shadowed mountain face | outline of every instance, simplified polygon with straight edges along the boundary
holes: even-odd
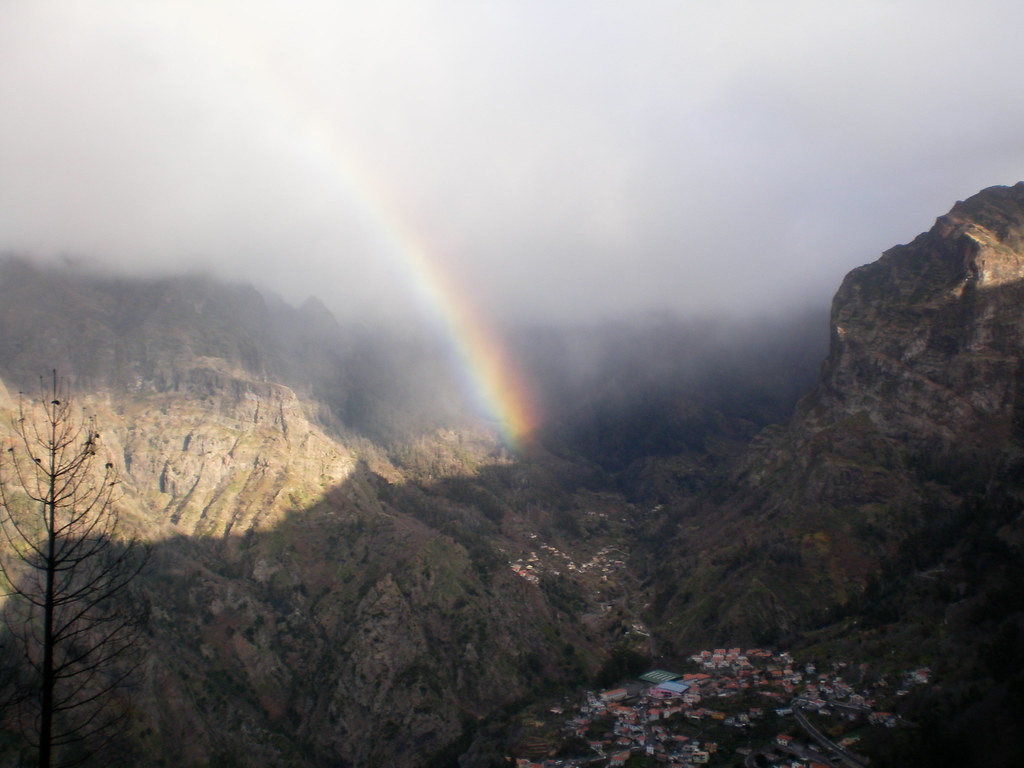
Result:
[[[795,593],[764,595],[779,610],[778,620],[807,611],[812,605],[852,599],[881,562],[943,509],[961,504],[963,491],[980,492],[1020,499],[1024,381],[1021,377],[1021,354],[1024,349],[1024,257],[1024,186],[992,188],[957,206],[911,244],[894,247],[874,263],[850,272],[832,303],[832,343],[817,386],[800,404],[789,424],[762,432],[731,478],[732,499],[716,509],[724,517],[718,531],[701,535],[705,545],[725,527],[747,539],[759,524],[773,527],[800,568],[778,570],[817,574],[814,592],[800,593],[800,578],[789,586]]]
[[[199,277],[128,281],[8,260],[0,266],[0,372],[8,386],[0,404],[9,416],[16,407],[15,390],[37,393],[39,376],[55,368],[68,379],[81,406],[101,424],[103,449],[119,470],[129,528],[155,543],[153,557],[132,598],[147,607],[145,662],[135,680],[134,723],[118,745],[137,764],[418,766],[450,764],[450,746],[513,703],[591,679],[618,646],[645,642],[637,627],[644,595],[625,563],[638,511],[599,464],[628,468],[648,450],[628,445],[647,431],[668,435],[660,454],[679,446],[696,455],[669,417],[687,392],[713,432],[739,416],[719,413],[720,403],[674,365],[629,380],[625,368],[641,369],[640,357],[664,358],[664,345],[686,350],[690,370],[710,355],[707,335],[676,325],[649,336],[644,329],[619,331],[650,342],[626,361],[611,346],[584,356],[589,376],[550,367],[553,357],[535,359],[550,409],[564,417],[549,430],[557,452],[538,444],[528,457],[512,458],[490,429],[468,410],[438,345],[415,335],[339,326],[314,302],[295,310],[243,286],[227,286]],[[629,439],[592,440],[588,414],[628,430]],[[617,395],[587,394],[592,381],[614,381]],[[755,430],[747,421],[728,440],[731,451]],[[559,343],[577,347],[580,336],[565,332]],[[656,390],[659,395],[640,412],[634,408]]]
[[[1024,387],[1020,375],[1021,350],[1024,345],[1024,314],[1021,310],[1024,282],[1024,186],[993,188],[957,205],[930,230],[909,244],[891,249],[876,262],[848,275],[834,300],[832,349],[813,406],[833,418],[863,412],[889,437],[904,441],[914,452],[980,454],[1016,452],[1021,440],[1020,421],[1024,416]]]
[[[963,736],[984,725],[995,761],[1013,749],[998,737],[1001,713],[1023,714],[1024,608],[1019,599],[1024,488],[1024,185],[987,190],[958,205],[929,231],[849,274],[833,301],[829,347],[820,313],[760,323],[657,320],[589,328],[519,329],[512,339],[543,403],[544,423],[530,452],[514,457],[468,406],[440,346],[421,336],[338,325],[316,301],[295,309],[242,286],[225,286],[200,277],[134,281],[40,268],[14,259],[0,263],[0,376],[10,391],[35,392],[39,375],[57,367],[102,427],[103,447],[121,473],[127,519],[156,549],[134,597],[147,607],[145,658],[133,700],[136,716],[120,745],[137,765],[451,766],[475,733],[491,732],[506,708],[592,679],[616,652],[659,652],[669,663],[703,644],[817,643],[883,658],[898,647],[909,664],[927,661],[946,682],[942,695],[916,703],[922,736],[955,754]],[[913,764],[933,753],[914,740],[887,745],[878,764]],[[462,768],[500,763],[506,753],[480,737]],[[16,738],[0,729],[0,765],[16,763]],[[0,407],[12,414],[16,398],[3,392]]]
[[[652,568],[657,618],[665,639],[681,650],[694,641],[720,637],[800,644],[809,637],[880,656],[898,649],[907,659],[926,660],[946,676],[947,692],[930,697],[911,714],[925,724],[913,746],[893,746],[884,764],[924,764],[940,753],[965,755],[963,764],[993,764],[1021,751],[1005,737],[1005,726],[1024,712],[1019,671],[1024,665],[1024,605],[1014,595],[1024,574],[1024,377],[1024,184],[989,189],[957,205],[928,232],[848,275],[833,302],[831,348],[818,383],[786,425],[764,431],[714,496],[680,504],[650,527],[652,532],[674,534],[673,554]],[[968,741],[986,746],[969,758]]]
[[[341,328],[319,301],[312,298],[296,309],[245,285],[228,285],[200,276],[131,281],[66,269],[42,269],[18,257],[0,261],[0,363],[9,388],[35,393],[39,375],[56,368],[80,390],[138,394],[188,390],[200,396],[207,390],[216,391],[222,382],[208,381],[210,370],[242,379],[282,385],[293,391],[321,424],[336,433],[360,434],[385,443],[440,425],[466,425],[466,406],[439,344],[422,335],[359,327]]]
[[[595,670],[626,612],[598,615],[582,584],[552,575],[530,582],[513,572],[508,561],[527,558],[553,510],[581,505],[572,467],[556,479],[550,470],[516,466],[486,430],[435,429],[388,451],[363,436],[329,431],[314,418],[326,407],[282,384],[265,381],[229,355],[194,356],[169,376],[118,388],[117,381],[77,378],[77,402],[102,425],[102,449],[119,470],[127,528],[154,542],[154,554],[130,598],[145,607],[144,662],[134,677],[133,724],[120,735],[118,760],[137,765],[425,765],[478,721],[546,687],[586,679]],[[20,754],[9,708],[0,727],[0,765]],[[15,398],[3,393],[3,433],[13,417]],[[605,599],[622,591],[606,585]],[[149,359],[162,366],[162,350]]]

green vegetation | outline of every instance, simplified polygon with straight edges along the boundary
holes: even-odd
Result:
[[[650,657],[627,645],[619,644],[613,647],[608,659],[594,678],[594,685],[599,688],[607,688],[622,680],[633,678],[645,671],[650,665]]]

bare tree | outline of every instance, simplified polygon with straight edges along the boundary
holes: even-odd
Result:
[[[124,712],[110,700],[132,671],[140,624],[137,611],[125,592],[148,558],[149,547],[121,536],[116,469],[111,461],[103,462],[96,425],[73,405],[66,385],[54,374],[39,403],[20,403],[13,437],[0,456],[0,577],[8,597],[3,614],[10,644],[20,653],[23,667],[15,686],[22,695],[17,718],[24,734],[38,750],[38,765],[44,768],[83,757],[116,734],[115,724]]]

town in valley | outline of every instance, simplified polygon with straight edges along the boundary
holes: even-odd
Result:
[[[697,765],[794,768],[866,768],[872,761],[859,750],[876,730],[914,727],[889,709],[916,687],[931,684],[931,670],[923,667],[888,675],[873,672],[868,665],[839,660],[797,661],[792,654],[760,648],[721,648],[700,651],[689,657],[682,672],[655,669],[607,690],[586,690],[575,700],[565,700],[534,716],[509,761],[518,768],[581,768],[585,766],[662,766],[684,768]]]

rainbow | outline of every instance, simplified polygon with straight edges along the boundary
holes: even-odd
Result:
[[[235,34],[235,23],[211,24],[212,19],[196,9],[187,25],[213,57],[223,61],[229,51],[231,64],[240,64],[250,73],[275,115],[286,120],[297,141],[310,155],[310,161],[325,168],[378,239],[386,256],[395,259],[417,298],[432,311],[459,364],[460,373],[482,412],[495,423],[505,445],[516,452],[523,448],[535,427],[537,417],[531,393],[514,365],[499,335],[489,326],[486,314],[476,306],[468,292],[444,269],[423,235],[413,228],[409,216],[357,162],[324,115],[297,96],[301,89],[293,88]]]
[[[398,258],[412,289],[422,304],[430,308],[440,322],[441,328],[459,363],[460,371],[478,405],[496,424],[506,446],[514,450],[521,450],[536,426],[536,412],[531,393],[515,366],[499,335],[489,326],[486,314],[478,308],[469,293],[448,273],[444,271],[423,236],[413,229],[407,216],[402,216],[400,206],[392,202],[370,178],[356,172],[354,164],[346,160],[343,166],[345,179],[351,188],[358,189],[361,212],[382,239],[388,252]],[[333,150],[329,155],[339,161],[345,155]],[[325,150],[332,145],[322,140],[317,146]]]
[[[488,327],[485,315],[476,307],[468,294],[448,275],[440,269],[427,248],[407,230],[392,226],[388,230],[400,245],[397,250],[408,269],[411,280],[422,300],[435,309],[442,322],[446,337],[455,351],[462,372],[476,398],[478,405],[496,421],[505,444],[514,450],[520,450],[535,427],[535,412],[529,391],[519,375],[501,341],[501,337]]]

